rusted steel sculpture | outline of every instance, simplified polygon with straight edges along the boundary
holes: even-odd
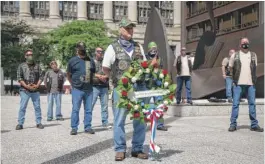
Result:
[[[206,2],[209,18],[211,22],[211,30],[204,32],[199,41],[197,45],[195,57],[194,62],[192,78],[192,98],[201,98],[213,96],[220,97],[226,94],[218,94],[225,90],[224,80],[222,76],[220,64],[225,55],[222,54],[227,54],[229,49],[233,48],[237,48],[239,44],[239,38],[244,36],[249,38],[251,46],[251,50],[256,51],[258,58],[257,74],[258,80],[256,87],[257,87],[257,97],[264,97],[264,79],[263,81],[264,73],[264,30],[264,20],[258,27],[250,29],[246,31],[239,32],[236,36],[232,35],[228,38],[224,39],[216,36],[216,27],[214,19],[213,2]],[[160,13],[158,9],[158,2],[149,2],[151,8],[151,12],[149,17],[145,34],[144,48],[147,49],[147,45],[150,41],[154,41],[158,44],[159,48],[158,50],[163,61],[164,68],[168,69],[173,78],[176,73],[174,66],[173,68],[173,64],[175,57],[171,49],[170,48],[167,40],[166,29],[161,17]]]

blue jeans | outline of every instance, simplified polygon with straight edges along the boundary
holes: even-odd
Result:
[[[187,102],[191,102],[192,101],[191,92],[191,77],[189,76],[177,76],[176,79],[177,83],[176,98],[177,103],[179,103],[181,100],[181,94],[183,83],[184,81],[186,89]]]
[[[251,85],[236,85],[238,86],[233,86],[233,103],[231,116],[230,120],[231,122],[230,126],[232,127],[236,127],[237,126],[237,122],[236,121],[238,117],[239,107],[240,100],[242,91],[244,91],[244,89],[247,93],[247,96],[249,108],[249,117],[251,121],[251,127],[253,128],[257,126],[258,126],[258,122],[256,118],[256,111],[255,96],[256,90],[255,86]]]
[[[157,128],[165,127],[164,126],[164,120],[165,119],[162,118],[158,119],[157,126]],[[145,99],[145,103],[151,104],[150,103],[152,97],[149,97]],[[153,97],[154,102],[154,104],[157,100],[157,97]]]
[[[47,95],[48,101],[48,111],[47,115],[48,119],[53,119],[53,104],[55,100],[56,106],[56,119],[58,119],[62,118],[61,109],[61,104],[62,94],[60,93],[50,93]]]
[[[108,123],[108,87],[106,87],[94,86],[93,89],[93,93],[92,110],[93,110],[99,96],[100,100],[101,106],[101,113],[102,123],[103,125],[107,125]]]
[[[25,120],[25,116],[26,110],[28,103],[28,102],[31,97],[31,101],[32,100],[35,112],[36,124],[40,124],[42,119],[41,113],[40,102],[40,93],[38,92],[30,92],[22,90],[20,90],[20,95],[21,99],[20,102],[20,106],[18,116],[18,123],[19,125],[23,125]]]
[[[84,91],[73,88],[72,91],[72,102],[73,108],[72,106],[71,123],[71,127],[76,130],[78,129],[79,121],[79,113],[82,101],[83,101],[84,109],[84,129],[86,130],[91,129],[92,113],[92,107],[93,93],[92,89],[89,91]]]
[[[115,151],[118,152],[126,152],[126,150],[125,127],[124,129],[126,117],[129,111],[126,109],[121,108],[117,108],[117,104],[119,100],[119,97],[118,92],[114,87],[112,98],[112,102],[113,100],[112,106],[114,114],[114,143]],[[138,120],[133,120],[133,127],[134,129],[132,141],[132,152],[141,151],[143,151],[143,146],[145,139],[146,128],[146,124],[144,123],[142,123]]]
[[[227,99],[232,99],[232,89],[233,81],[231,77],[226,77],[225,81],[226,85],[226,95]]]

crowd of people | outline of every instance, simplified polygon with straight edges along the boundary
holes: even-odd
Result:
[[[113,129],[114,148],[116,153],[115,158],[116,161],[121,161],[125,159],[126,148],[125,121],[129,110],[120,109],[117,105],[119,98],[117,87],[118,81],[126,70],[130,67],[131,60],[137,58],[147,61],[151,61],[151,65],[159,65],[159,67],[163,67],[160,55],[158,52],[158,45],[154,42],[148,43],[148,51],[145,55],[142,45],[132,39],[135,25],[128,18],[123,18],[119,25],[120,37],[107,47],[105,54],[101,47],[96,47],[94,58],[89,57],[86,53],[86,45],[82,42],[77,43],[76,49],[76,53],[69,61],[67,67],[67,78],[71,85],[72,104],[71,123],[71,135],[77,135],[79,123],[79,113],[82,101],[84,105],[84,133],[95,134],[95,132],[92,128],[92,113],[98,98],[100,98],[102,126],[107,129]],[[53,105],[55,100],[56,107],[55,118],[60,121],[64,120],[61,109],[62,95],[63,85],[66,79],[62,72],[58,67],[56,60],[50,63],[51,70],[46,72],[43,78],[40,66],[33,61],[33,50],[27,50],[25,53],[26,62],[22,63],[18,66],[17,75],[18,80],[21,86],[20,91],[20,105],[16,130],[21,130],[23,127],[27,105],[30,97],[34,105],[37,128],[43,129],[41,108],[40,103],[40,94],[38,88],[43,80],[48,92],[47,96],[48,102],[47,117],[47,121],[51,121],[54,119],[53,112]],[[254,52],[249,51],[249,42],[247,38],[240,39],[240,51],[230,50],[229,57],[224,59],[222,63],[223,76],[226,83],[226,93],[229,102],[233,103],[232,107],[231,122],[229,132],[236,131],[240,97],[243,90],[246,90],[248,94],[249,110],[252,131],[263,132],[263,128],[259,127],[256,117],[255,98],[255,91],[257,58]],[[186,53],[186,47],[181,47],[181,53],[175,60],[174,64],[177,74],[176,81],[177,85],[176,96],[176,103],[180,105],[181,99],[181,94],[183,83],[185,83],[186,89],[187,103],[193,105],[191,87],[192,63],[191,59]],[[148,159],[148,154],[143,151],[143,145],[145,141],[146,125],[138,120],[134,120],[133,125],[134,131],[132,139],[132,150],[131,155],[137,158],[144,159]],[[108,101],[110,88],[112,91],[112,110],[114,117],[113,128],[109,123]],[[137,91],[144,91],[148,89],[143,81],[137,81]],[[158,130],[167,131],[163,119],[160,119],[157,128]],[[145,103],[150,104],[152,99],[154,103],[161,98],[161,96],[145,98]]]

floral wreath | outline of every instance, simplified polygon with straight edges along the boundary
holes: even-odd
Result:
[[[154,103],[155,107],[163,105],[163,111],[166,112],[168,108],[167,105],[171,104],[173,100],[176,88],[176,84],[172,84],[171,78],[166,69],[160,69],[158,64],[151,65],[151,61],[144,61],[140,60],[133,60],[128,70],[124,72],[121,78],[118,82],[117,89],[120,98],[118,102],[117,107],[127,109],[131,115],[130,119],[133,120],[133,119],[140,120],[143,122],[151,121],[147,117],[148,110],[150,110],[150,104],[144,104],[144,98],[140,98],[136,100],[129,99],[129,95],[132,93],[137,92],[137,82],[145,83],[148,90],[167,90],[166,94],[161,96],[154,96],[158,98]]]

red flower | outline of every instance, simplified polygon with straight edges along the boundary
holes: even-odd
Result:
[[[158,64],[156,62],[153,66],[154,68],[158,68]]]
[[[144,120],[145,122],[149,122],[151,120],[145,117]]]
[[[170,95],[169,98],[171,100],[173,100],[174,96],[175,95]]]
[[[129,111],[132,107],[130,104],[127,104],[127,108]]]
[[[168,109],[168,107],[166,105],[164,108],[164,111],[167,111]]]
[[[148,68],[148,63],[149,62],[145,61],[141,63],[141,66],[144,68]]]
[[[140,113],[137,111],[135,111],[133,117],[135,118],[139,118],[140,117]]]
[[[122,78],[122,83],[125,85],[127,85],[129,81],[128,78]]]
[[[128,93],[127,95],[127,91],[123,90],[121,93],[123,97],[127,97]]]
[[[166,75],[168,74],[168,71],[164,69],[162,72],[165,76]]]

